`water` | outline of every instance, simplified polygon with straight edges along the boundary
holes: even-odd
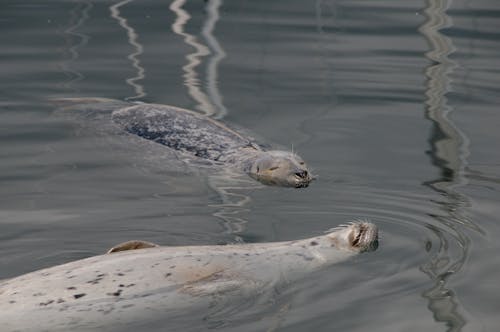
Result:
[[[291,285],[262,305],[257,299],[244,299],[202,319],[206,313],[191,313],[172,321],[137,322],[145,330],[168,330],[314,331],[496,331],[500,325],[498,297],[500,210],[498,203],[500,185],[499,120],[500,6],[497,1],[434,0],[424,1],[132,1],[1,1],[0,157],[0,279],[100,253],[123,240],[142,239],[166,245],[260,242],[308,237],[354,218],[368,218],[380,226],[381,238],[379,250],[315,274],[302,282]],[[245,128],[273,144],[297,150],[320,178],[307,189],[301,190],[256,186],[244,178],[233,183],[221,176],[186,168],[168,151],[106,129],[105,122],[58,114],[46,98],[96,96],[170,104],[193,109]]]

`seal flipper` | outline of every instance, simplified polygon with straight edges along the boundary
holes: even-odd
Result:
[[[109,249],[106,253],[106,254],[110,254],[115,252],[140,249],[148,248],[159,247],[159,245],[150,242],[138,240],[130,240],[132,241],[127,241],[119,244]]]

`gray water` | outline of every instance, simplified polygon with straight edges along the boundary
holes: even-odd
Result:
[[[224,1],[220,0],[198,1],[34,1],[0,0],[0,253],[0,279],[102,253],[121,240],[141,239],[165,245],[179,245],[277,241],[312,236],[354,218],[368,218],[380,227],[380,249],[310,276],[307,280],[292,284],[264,304],[255,299],[245,299],[216,313],[188,313],[180,319],[137,322],[144,331],[204,330],[245,331],[499,331],[500,325],[499,249],[500,125],[500,3],[494,0],[362,1]],[[185,165],[164,148],[110,130],[102,120],[57,113],[47,98],[96,96],[168,104],[196,110],[248,130],[269,143],[298,151],[319,178],[308,188],[299,190],[260,186],[244,178],[233,180]]]

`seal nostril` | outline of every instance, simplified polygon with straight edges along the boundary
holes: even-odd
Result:
[[[362,233],[361,230],[357,235],[355,239],[353,240],[352,245],[353,247],[357,247],[359,244]]]
[[[308,174],[309,173],[305,170],[302,171],[296,172],[295,171],[295,175],[299,177],[304,179],[307,178]]]
[[[365,226],[362,225],[361,224],[355,239],[353,241],[351,246],[358,247],[362,245],[361,243],[362,237],[365,237],[367,229]]]

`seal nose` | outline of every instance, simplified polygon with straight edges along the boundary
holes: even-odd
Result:
[[[306,179],[308,177],[308,173],[307,170],[300,170],[302,171],[295,172],[295,175],[299,177],[299,178]]]

